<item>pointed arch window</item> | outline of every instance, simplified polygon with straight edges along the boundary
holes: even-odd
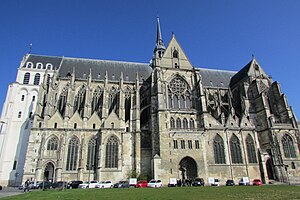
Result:
[[[29,84],[30,78],[30,73],[28,72],[26,73],[25,73],[23,81],[23,84]]]
[[[230,147],[231,153],[232,163],[236,164],[241,163],[243,163],[242,156],[242,154],[239,140],[236,135],[233,135],[230,140]]]
[[[173,106],[172,95],[170,94],[169,93],[168,98],[169,108],[173,108]]]
[[[67,99],[68,93],[68,88],[64,88],[61,93],[58,101],[58,110],[62,116],[64,116],[66,108]]]
[[[79,140],[75,137],[74,137],[69,141],[68,146],[68,151],[67,155],[66,170],[69,171],[73,171],[77,169],[78,156],[79,144]]]
[[[284,152],[284,156],[287,158],[295,158],[296,156],[295,150],[292,138],[287,134],[285,134],[282,139],[282,143]]]
[[[118,96],[118,92],[113,86],[109,95],[109,113],[113,112],[111,111],[116,111],[114,112],[118,115],[119,114],[118,111],[119,107],[118,106],[119,99]]]
[[[176,127],[177,129],[181,129],[181,122],[180,118],[177,118],[176,123]]]
[[[95,164],[96,158],[96,140],[97,139],[94,138],[90,139],[90,140],[88,144],[87,155],[87,163],[86,168],[87,170],[91,170],[95,168],[96,166],[95,167],[96,162]]]
[[[251,163],[257,163],[256,150],[255,151],[254,141],[251,135],[248,135],[246,139],[247,152],[248,158],[248,162]]]
[[[223,164],[227,163],[225,161],[225,157],[224,142],[221,136],[217,134],[214,139],[214,153],[215,163],[218,164]]]
[[[99,117],[102,117],[102,113],[103,101],[103,89],[99,87],[98,87],[94,90],[93,94],[93,97],[91,106],[92,110],[92,115],[95,111],[97,113]]]
[[[173,100],[173,107],[176,109],[178,109],[178,96],[176,95],[174,95]]]
[[[190,121],[190,128],[193,129],[195,128],[194,120],[191,118]]]
[[[106,145],[106,149],[105,166],[107,168],[118,168],[118,151],[119,149],[118,140],[115,136],[111,136],[107,141]]]
[[[180,109],[185,109],[185,102],[184,97],[182,94],[180,97]]]
[[[178,58],[178,52],[179,51],[175,50],[173,52],[173,58]]]
[[[130,121],[130,117],[131,103],[131,97],[130,90],[128,87],[125,92],[125,100],[124,104],[125,112],[125,121],[126,123],[129,119]]]
[[[36,73],[34,79],[34,85],[39,85],[40,83],[40,74],[38,73]]]
[[[175,127],[175,121],[173,117],[171,117],[170,122],[171,129],[174,129]]]
[[[184,129],[188,129],[188,122],[186,118],[184,118],[183,121],[183,127]]]
[[[54,151],[52,150],[57,150],[58,148],[58,141],[57,137],[53,137],[50,139],[49,140],[47,144],[47,150]]]
[[[84,109],[86,94],[86,89],[84,85],[79,89],[78,93],[75,98],[74,107],[74,114],[77,110],[79,114],[82,118],[84,114]]]

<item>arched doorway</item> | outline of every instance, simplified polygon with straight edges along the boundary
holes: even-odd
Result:
[[[275,180],[274,174],[274,170],[271,158],[269,158],[268,160],[267,158],[266,165],[268,177],[268,179]]]
[[[179,168],[181,177],[182,180],[187,179],[195,179],[193,178],[197,177],[197,165],[194,159],[190,157],[186,157],[182,159],[179,164]]]
[[[44,180],[48,181],[53,182],[54,178],[54,165],[50,162],[49,161],[46,165],[44,173]]]

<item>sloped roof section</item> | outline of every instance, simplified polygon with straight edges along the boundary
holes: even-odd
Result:
[[[29,55],[26,61],[23,65],[22,67],[26,67],[25,66],[27,62],[32,62],[35,66],[37,63],[41,63],[45,66],[47,65],[45,64],[49,64],[48,63],[53,65],[55,69],[58,69],[60,64],[62,60],[62,57],[48,56],[39,55],[29,54]]]
[[[114,61],[102,60],[89,59],[75,58],[68,58],[64,57],[59,71],[59,77],[66,77],[73,72],[73,67],[75,70],[75,78],[86,79],[91,69],[92,79],[104,80],[106,72],[108,73],[108,80],[117,81],[120,77],[123,71],[123,77],[124,81],[136,81],[136,73],[138,73],[140,81],[145,80],[151,75],[152,69],[149,64],[129,62]]]
[[[231,78],[237,73],[233,71],[231,71],[219,70],[202,68],[198,68],[200,73],[202,77],[202,82],[205,87],[213,87],[228,88],[230,83]]]
[[[246,77],[250,68],[252,64],[253,60],[251,60],[247,65],[243,67],[240,71],[233,76],[230,82],[230,87],[234,86],[234,85],[240,81],[245,77]]]

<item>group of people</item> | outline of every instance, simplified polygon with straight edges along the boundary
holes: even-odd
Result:
[[[192,186],[193,180],[191,179],[182,179],[184,180],[179,179],[178,181],[177,179],[177,186],[179,187],[188,186]]]

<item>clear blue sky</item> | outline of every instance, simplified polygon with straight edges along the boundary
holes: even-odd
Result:
[[[300,105],[299,101],[300,83],[299,77],[300,51],[300,1],[296,0],[207,0],[182,1],[144,0],[129,1],[121,0],[117,1],[113,0],[71,0],[67,1],[61,0],[7,0],[0,3],[0,57],[1,65],[0,84],[0,106],[4,102],[9,82],[15,81],[18,66],[22,58],[29,50],[29,44],[33,43],[32,53],[46,55],[76,57],[143,62],[147,63],[151,59],[155,43],[156,31],[156,17],[159,12],[164,42],[168,43],[173,32],[194,66],[237,71],[250,61],[253,53],[264,70],[275,80],[281,83],[282,90],[287,96],[289,102],[300,121]]]

